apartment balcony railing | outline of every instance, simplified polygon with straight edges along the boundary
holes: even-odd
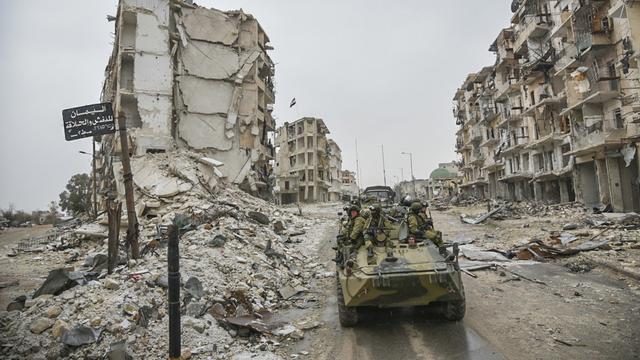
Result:
[[[545,14],[539,15],[527,15],[525,18],[517,35],[514,45],[515,52],[519,54],[524,52],[528,39],[533,39],[543,37],[546,33],[550,31],[553,26],[553,22],[551,21],[549,16]]]

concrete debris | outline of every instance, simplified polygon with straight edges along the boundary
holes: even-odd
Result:
[[[459,247],[461,255],[470,260],[485,261],[489,261],[493,262],[495,261],[502,262],[506,262],[510,260],[505,256],[496,251],[486,251],[472,245],[463,245]]]
[[[460,219],[461,219],[462,222],[470,224],[478,224],[484,221],[503,209],[503,207],[498,207],[485,214],[479,216],[475,218],[466,217],[461,215]]]
[[[193,297],[193,298],[198,299],[202,298],[204,294],[204,289],[203,291],[202,283],[195,277],[190,277],[184,286],[186,292]]]
[[[66,269],[61,268],[50,271],[47,278],[40,288],[35,291],[33,298],[37,298],[39,296],[47,294],[58,295],[64,291],[75,286],[80,282],[82,283],[83,275],[81,274],[70,272]]]
[[[53,326],[54,322],[54,321],[48,318],[38,318],[30,324],[29,328],[31,332],[35,334],[39,334]]]
[[[116,342],[112,344],[111,343],[108,355],[108,360],[130,360],[134,358],[129,354],[126,342]]]
[[[270,222],[268,216],[262,213],[254,211],[249,211],[247,215],[252,219],[263,225],[268,225]]]
[[[311,238],[316,236],[317,222],[280,209],[233,186],[216,186],[214,196],[208,184],[198,182],[191,184],[190,190],[160,197],[148,187],[136,187],[136,204],[149,204],[139,218],[141,243],[155,242],[154,251],[135,261],[127,261],[125,254],[121,255],[123,262],[108,277],[104,266],[106,242],[93,237],[75,234],[73,227],[63,231],[59,236],[81,236],[72,251],[78,256],[64,268],[52,270],[42,286],[33,294],[26,294],[9,305],[11,311],[1,313],[0,320],[9,330],[0,334],[0,341],[18,344],[10,350],[32,347],[21,346],[27,339],[45,344],[67,345],[64,349],[50,350],[60,357],[61,351],[67,351],[77,358],[122,354],[121,350],[111,348],[111,344],[126,340],[126,352],[133,358],[153,357],[166,352],[167,293],[166,258],[166,239],[159,229],[181,217],[183,231],[180,237],[181,275],[185,281],[181,292],[184,310],[183,345],[193,351],[202,351],[205,356],[226,359],[247,350],[247,345],[235,338],[255,334],[275,340],[266,343],[263,353],[278,351],[279,339],[301,339],[305,329],[279,318],[278,312],[305,304],[315,297],[307,291],[311,281],[329,270],[319,266],[316,258],[306,254],[307,236],[292,242],[286,233],[311,233]],[[157,172],[178,182],[191,176],[186,169],[194,168],[198,177],[202,177],[201,166],[208,168],[197,155],[180,151],[175,153],[145,155],[149,173]],[[50,347],[43,345],[39,351],[23,350],[21,357],[36,357]],[[169,171],[167,164],[172,157],[176,171]],[[29,326],[40,318],[37,328],[32,332]],[[20,252],[17,256],[33,256]],[[52,246],[49,251],[59,251]]]
[[[99,339],[100,335],[100,331],[89,327],[83,326],[77,326],[62,333],[61,342],[66,345],[73,346],[80,346],[90,344],[95,342]]]

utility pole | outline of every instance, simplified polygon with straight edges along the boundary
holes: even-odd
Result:
[[[384,150],[384,146],[382,143],[381,147],[382,151],[382,158],[383,172],[383,176],[384,186],[386,186],[387,185],[386,180],[386,170],[385,165]]]
[[[356,183],[358,190],[358,199],[360,196],[360,174],[359,165],[358,154],[357,137],[355,140],[356,160]]]
[[[131,168],[130,161],[130,157],[128,145],[128,139],[126,131],[126,120],[123,113],[118,113],[118,125],[120,134],[121,152],[123,170],[123,174],[127,212],[128,227],[127,232],[127,246],[131,248],[131,255],[133,259],[139,259],[139,243],[138,245],[139,228],[135,210]]]
[[[180,359],[181,355],[181,331],[180,308],[180,287],[179,244],[179,229],[175,223],[168,227],[168,247],[167,251],[168,269],[168,302],[169,324],[169,359]]]
[[[410,161],[410,165],[411,177],[413,185],[414,194],[414,198],[417,198],[417,192],[413,170],[412,157],[412,153],[410,152],[402,152],[402,154],[409,155]]]
[[[97,192],[96,169],[96,151],[95,138],[92,138],[92,167],[93,189],[93,208],[94,218],[97,219],[98,213],[97,196]]]

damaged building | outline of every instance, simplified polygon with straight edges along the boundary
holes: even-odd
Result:
[[[462,192],[470,196],[521,201],[528,200],[556,203],[579,201],[590,207],[607,207],[613,211],[640,211],[640,187],[638,150],[640,134],[640,6],[628,1],[522,0],[513,2],[511,25],[500,32],[489,49],[497,55],[494,64],[468,76],[454,97],[454,116],[458,125],[456,149],[462,157],[460,169],[463,174]]]
[[[301,202],[319,202],[336,201],[340,198],[342,183],[342,169],[341,150],[335,141],[327,138],[329,131],[322,118],[304,117],[291,123],[286,122],[277,130],[276,141],[277,149],[275,175],[276,180],[275,193],[278,201],[282,204]]]
[[[271,192],[269,178],[272,172],[270,164],[275,154],[272,140],[275,123],[272,114],[274,99],[274,64],[267,53],[271,48],[268,36],[254,17],[239,10],[225,12],[193,5],[191,1],[171,0],[121,0],[118,5],[115,27],[114,48],[106,70],[102,101],[112,102],[116,116],[125,118],[134,175],[142,170],[136,165],[136,156],[152,153],[162,153],[180,149],[188,149],[204,158],[210,159],[211,169],[217,178],[236,184],[253,193],[268,196]],[[113,189],[115,180],[122,177],[120,161],[121,149],[118,135],[108,135],[99,139],[101,146],[98,163],[102,189]]]

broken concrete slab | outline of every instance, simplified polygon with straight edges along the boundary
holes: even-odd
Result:
[[[204,295],[204,290],[202,286],[202,284],[198,278],[194,277],[190,277],[185,284],[184,288],[187,293],[193,297],[193,298],[198,299],[202,298]]]
[[[500,211],[505,207],[501,206],[500,206],[486,213],[474,218],[473,217],[463,216],[461,214],[460,218],[463,223],[474,224],[478,224],[484,221]]]
[[[166,176],[157,171],[157,167],[149,157],[133,157],[131,161],[133,176],[133,181],[139,188],[153,196],[162,197],[169,197],[191,189],[192,185],[175,177]]]
[[[239,34],[239,24],[236,19],[230,17],[219,10],[199,8],[194,9],[182,8],[182,21],[186,31],[190,38],[215,43],[221,43],[227,45],[231,45],[235,43]]]
[[[182,60],[186,71],[189,75],[193,75],[200,78],[221,80],[230,78],[239,71],[239,58],[237,52],[232,48],[227,46],[201,41],[192,40],[189,46],[184,49],[182,55]]]
[[[103,239],[108,237],[108,228],[105,226],[98,223],[88,223],[81,226],[74,230],[74,233],[88,237],[93,238],[99,239]]]
[[[230,150],[233,145],[233,141],[226,136],[224,126],[226,122],[226,117],[221,115],[216,115],[188,113],[182,113],[180,116],[180,121],[178,125],[179,136],[191,146],[195,149],[203,149],[210,148],[220,150]]]
[[[207,114],[227,114],[234,89],[233,85],[225,81],[204,79],[191,76],[182,75],[177,77],[178,84],[182,95],[182,100],[188,112],[192,113]],[[211,96],[202,96],[202,94],[211,94]],[[220,130],[224,130],[224,123]]]
[[[460,245],[460,253],[466,258],[470,260],[487,261],[491,261],[506,262],[510,261],[507,257],[497,252],[484,250],[481,249],[472,245]]]
[[[59,295],[64,291],[73,287],[79,284],[78,278],[77,274],[74,274],[67,269],[61,268],[59,269],[51,270],[48,275],[45,281],[35,292],[33,296],[34,299],[42,295],[48,294],[55,295]]]
[[[61,342],[67,345],[76,347],[96,342],[99,338],[101,331],[85,326],[79,325],[62,333]]]

